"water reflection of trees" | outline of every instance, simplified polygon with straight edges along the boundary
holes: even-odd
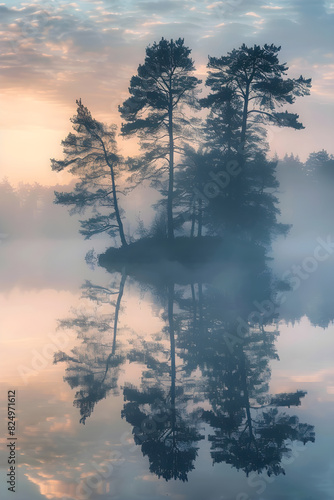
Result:
[[[254,472],[278,475],[285,472],[281,464],[283,458],[291,454],[291,442],[314,442],[314,427],[299,422],[298,416],[282,409],[300,405],[306,393],[299,390],[293,393],[269,394],[270,366],[271,360],[278,359],[274,343],[278,335],[277,310],[269,305],[274,303],[277,286],[262,257],[254,253],[252,260],[245,263],[231,260],[209,284],[203,280],[203,273],[194,270],[189,284],[178,284],[178,277],[170,273],[169,280],[162,282],[160,276],[154,286],[150,273],[150,287],[162,310],[163,330],[151,338],[136,337],[127,350],[116,348],[118,321],[125,280],[126,270],[120,278],[118,289],[105,288],[86,283],[84,295],[94,302],[109,302],[115,310],[94,321],[81,316],[60,325],[75,327],[82,342],[80,348],[73,349],[71,355],[58,353],[55,360],[67,362],[65,381],[78,389],[74,404],[80,408],[82,423],[91,414],[97,402],[108,395],[116,394],[120,369],[125,360],[141,367],[141,380],[135,385],[125,383],[123,387],[124,404],[121,416],[131,425],[135,443],[148,458],[151,472],[167,480],[174,479],[187,480],[189,472],[194,469],[203,434],[203,425],[207,430],[213,464],[224,462],[248,474]],[[238,270],[228,278],[228,269]],[[103,341],[97,337],[99,332],[103,334]],[[110,341],[105,342],[106,334],[110,336]]]
[[[278,407],[298,406],[306,393],[300,390],[294,393],[269,395],[270,361],[278,358],[275,348],[275,341],[279,333],[275,324],[276,315],[274,310],[263,315],[255,314],[255,303],[271,305],[274,293],[271,274],[264,268],[262,273],[249,274],[246,286],[229,294],[216,288],[207,287],[203,291],[203,284],[197,284],[197,294],[192,284],[190,297],[186,302],[188,315],[185,319],[185,325],[179,339],[179,345],[183,348],[185,367],[189,374],[198,367],[204,379],[204,399],[210,403],[211,409],[202,412],[202,420],[208,423],[215,432],[209,434],[213,463],[225,462],[245,471],[247,475],[252,471],[260,472],[267,470],[267,475],[285,473],[280,464],[283,456],[291,452],[286,441],[314,441],[313,426],[299,423],[298,417],[279,412]],[[256,317],[259,321],[253,322],[246,328],[245,318]]]
[[[81,312],[74,317],[59,321],[59,328],[65,328],[74,329],[82,343],[77,347],[73,347],[70,356],[64,352],[56,352],[54,363],[67,362],[66,374],[64,380],[73,388],[78,388],[73,405],[79,408],[81,417],[80,422],[85,423],[86,419],[91,415],[97,402],[107,397],[110,393],[116,395],[118,391],[118,380],[121,368],[125,361],[126,357],[117,347],[117,339],[118,321],[126,277],[124,273],[120,277],[119,284],[113,283],[109,288],[97,286],[87,281],[83,287],[83,297],[87,298],[101,308],[107,303],[111,305],[114,309],[113,313],[97,313]]]
[[[166,325],[162,332],[168,340],[167,344],[163,342],[155,341],[151,343],[144,342],[129,353],[129,361],[143,363],[147,369],[143,373],[140,389],[130,386],[126,386],[123,391],[125,403],[122,415],[133,428],[135,443],[141,446],[141,450],[144,456],[148,456],[151,472],[166,480],[173,479],[187,480],[188,472],[194,469],[194,464],[198,451],[198,442],[204,437],[199,433],[198,424],[198,416],[195,410],[190,410],[196,396],[196,383],[192,380],[184,380],[182,368],[177,366],[176,338],[180,328],[180,321],[174,313],[175,292],[173,282],[166,287],[166,309],[164,315]]]

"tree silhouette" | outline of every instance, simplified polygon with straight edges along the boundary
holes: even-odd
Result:
[[[293,104],[297,96],[308,95],[312,80],[301,77],[297,79],[284,78],[289,67],[279,63],[278,54],[280,47],[270,45],[247,47],[244,43],[239,49],[235,49],[226,56],[209,58],[209,75],[205,84],[211,88],[211,93],[200,102],[210,110],[206,125],[206,137],[203,162],[211,167],[200,191],[211,185],[212,195],[207,191],[208,202],[205,207],[206,217],[208,221],[208,230],[220,234],[240,234],[244,237],[262,243],[269,243],[275,234],[285,234],[289,226],[278,223],[277,218],[279,214],[278,199],[275,194],[279,186],[275,173],[276,161],[269,161],[266,157],[268,146],[265,140],[266,133],[263,127],[267,123],[296,129],[305,128],[298,120],[298,115],[280,111],[279,108],[288,104]],[[203,205],[202,199],[196,202]]]
[[[261,123],[271,123],[278,126],[298,129],[305,128],[298,120],[298,114],[277,111],[277,109],[287,104],[293,104],[298,96],[309,95],[309,89],[311,85],[311,79],[306,79],[301,76],[297,79],[283,78],[289,67],[279,63],[278,54],[281,48],[274,45],[269,45],[248,47],[244,44],[238,49],[234,49],[226,56],[218,57],[209,57],[209,76],[206,83],[212,91],[208,98],[202,101],[203,105],[215,108],[226,105],[227,100],[231,100],[231,92],[235,101],[241,104],[241,114],[240,142],[243,146],[248,140],[248,132],[250,117],[254,114],[260,118]],[[259,122],[258,118],[255,123]]]
[[[226,462],[239,469],[243,469],[247,476],[252,472],[262,473],[265,469],[268,476],[273,475],[285,474],[284,468],[280,465],[284,455],[289,455],[291,451],[287,443],[295,441],[306,443],[315,441],[314,427],[307,424],[300,423],[297,416],[291,416],[284,413],[279,413],[277,406],[283,406],[300,405],[300,400],[306,393],[299,390],[295,393],[274,395],[266,405],[251,407],[248,390],[249,386],[246,375],[241,371],[241,382],[238,386],[239,391],[230,392],[231,386],[226,390],[222,399],[215,397],[215,410],[203,412],[203,417],[214,429],[214,434],[209,436],[211,443],[211,455],[214,463]],[[263,411],[258,411],[265,406],[268,408]]]
[[[81,99],[77,101],[77,114],[71,119],[75,133],[70,133],[62,143],[65,156],[65,160],[51,160],[52,170],[61,171],[68,168],[70,173],[81,178],[72,192],[55,192],[56,198],[55,203],[73,207],[71,213],[83,213],[89,206],[92,210],[92,215],[89,219],[81,221],[81,234],[88,238],[95,234],[106,232],[112,236],[118,234],[121,240],[122,246],[127,246],[118,200],[118,192],[116,182],[116,177],[121,164],[121,159],[117,153],[115,136],[116,130],[115,126],[107,126],[92,118],[91,113],[82,103]],[[112,206],[113,211],[109,212]]]
[[[269,476],[285,473],[281,463],[283,456],[290,454],[289,442],[298,441],[305,443],[309,441],[314,442],[314,426],[300,423],[298,417],[279,412],[278,407],[300,406],[300,400],[306,393],[302,391],[286,394],[268,395],[268,382],[270,377],[269,360],[275,356],[273,342],[276,337],[262,329],[254,328],[242,343],[235,345],[232,353],[217,339],[211,352],[211,359],[206,358],[206,368],[204,375],[208,378],[206,395],[212,406],[212,410],[204,411],[202,417],[213,429],[215,433],[208,435],[211,442],[211,455],[214,463],[226,462],[238,469],[243,469],[247,476],[251,471],[259,473],[266,471]]]
[[[146,56],[144,64],[138,67],[137,75],[132,77],[129,89],[131,96],[119,108],[122,117],[126,122],[122,127],[122,134],[128,136],[137,133],[141,141],[141,146],[146,152],[139,162],[132,162],[132,168],[141,170],[142,178],[151,178],[154,184],[160,186],[163,193],[167,193],[167,224],[168,238],[174,238],[173,209],[175,155],[183,151],[179,141],[189,133],[190,120],[183,112],[183,106],[197,107],[195,92],[197,85],[201,82],[192,74],[195,68],[190,55],[190,50],[184,44],[183,39],[169,41],[163,38],[158,42],[146,48]],[[167,190],[163,183],[163,177],[167,169],[168,175],[168,185]]]

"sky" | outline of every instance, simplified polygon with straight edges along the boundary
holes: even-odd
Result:
[[[292,152],[305,161],[309,153],[323,149],[334,154],[332,135],[334,123],[334,49],[333,38],[334,2],[322,0],[279,0],[271,2],[264,0],[188,0],[184,1],[114,0],[81,1],[69,3],[59,0],[20,2],[15,0],[0,3],[0,179],[6,176],[11,183],[28,182],[49,185],[69,182],[69,174],[51,172],[50,157],[62,158],[60,142],[72,128],[69,119],[76,112],[75,100],[81,98],[94,117],[105,122],[121,124],[117,106],[127,98],[130,79],[144,59],[146,46],[163,38],[185,38],[185,44],[191,48],[197,76],[205,82],[208,56],[221,56],[244,43],[248,45],[271,43],[281,46],[280,61],[289,65],[288,77],[312,77],[313,87],[310,96],[299,99],[290,110],[299,114],[306,130],[298,131],[270,127],[268,135],[272,153],[277,152],[280,157]],[[125,140],[120,140],[121,151],[126,155],[132,153],[131,145]]]

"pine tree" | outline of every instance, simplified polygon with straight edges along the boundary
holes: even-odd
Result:
[[[249,129],[252,124],[250,119],[254,114],[259,117],[254,122],[270,123],[282,127],[288,127],[296,129],[304,128],[297,114],[278,111],[284,105],[293,104],[298,96],[310,95],[311,79],[305,79],[302,75],[297,79],[285,78],[288,68],[285,64],[279,64],[278,53],[281,48],[274,45],[270,45],[247,47],[244,43],[239,49],[235,49],[226,56],[209,58],[208,66],[210,70],[206,84],[211,88],[212,92],[207,99],[202,101],[203,106],[220,107],[227,102],[232,92],[234,99],[239,101],[242,106],[242,115],[240,139],[241,144],[247,146]]]
[[[172,239],[174,235],[173,206],[174,186],[175,156],[183,151],[182,140],[189,136],[190,119],[186,117],[182,110],[184,105],[193,108],[197,108],[196,88],[200,82],[193,74],[195,68],[190,55],[190,49],[185,46],[183,39],[169,41],[163,38],[160,42],[146,48],[145,64],[139,65],[137,75],[132,77],[129,89],[131,96],[119,108],[122,118],[127,122],[122,125],[122,133],[125,137],[136,133],[140,139],[142,148],[145,152],[139,162],[132,162],[132,168],[140,170],[141,178],[150,178],[154,186],[159,187],[162,193],[166,193],[167,201],[167,216],[168,238]],[[162,179],[165,177],[167,171],[167,187]]]
[[[95,234],[106,232],[112,236],[119,235],[123,247],[127,245],[118,200],[118,192],[116,184],[116,177],[120,169],[121,159],[117,152],[115,136],[116,132],[116,126],[107,126],[91,117],[91,112],[82,104],[81,99],[76,101],[77,105],[77,114],[71,119],[75,133],[70,133],[62,143],[65,156],[65,160],[51,160],[53,170],[58,171],[68,169],[71,174],[79,177],[80,181],[76,184],[73,192],[55,192],[56,199],[55,203],[73,207],[70,213],[83,213],[89,206],[92,210],[92,216],[85,220],[80,221],[82,226],[81,233],[88,238]],[[107,214],[100,212],[107,210]],[[113,211],[109,212],[112,206]]]
[[[210,212],[211,230],[232,231],[249,239],[269,243],[274,233],[285,233],[289,227],[277,223],[279,212],[277,206],[278,200],[275,194],[279,186],[275,173],[276,163],[267,159],[268,145],[266,141],[265,124],[270,123],[299,130],[305,127],[298,121],[299,115],[278,109],[284,105],[293,104],[297,96],[308,96],[312,81],[301,76],[297,79],[284,78],[289,67],[279,63],[278,54],[280,47],[266,44],[262,47],[256,45],[250,48],[244,45],[220,58],[209,57],[209,74],[206,84],[212,89],[207,98],[201,100],[201,104],[211,110],[207,122],[207,152],[211,157],[210,163],[214,176],[224,170],[227,163],[233,159],[237,162],[239,174],[231,177],[225,188],[212,198],[206,210]]]

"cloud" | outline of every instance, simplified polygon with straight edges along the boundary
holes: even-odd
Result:
[[[261,7],[262,9],[275,10],[281,10],[284,8],[281,6],[266,5],[262,5]]]
[[[253,17],[257,18],[260,18],[261,16],[253,12],[248,12],[244,15]]]
[[[9,16],[11,13],[12,12],[11,9],[10,9],[4,5],[0,5],[0,13],[2,20],[5,16]]]
[[[43,87],[43,92],[67,100],[69,93],[71,101],[77,84],[78,90],[91,93],[83,83],[95,79],[93,90],[106,98],[110,87],[117,88],[128,83],[124,79],[125,74],[129,77],[143,59],[145,46],[162,37],[185,37],[186,43],[201,55],[200,65],[207,56],[207,47],[232,49],[231,42],[238,47],[244,41],[255,42],[259,24],[253,26],[253,18],[261,18],[259,13],[266,9],[265,18],[261,22],[261,38],[278,38],[284,30],[284,37],[291,49],[306,51],[309,46],[306,42],[308,34],[291,22],[283,21],[288,4],[283,1],[279,11],[271,3],[267,5],[257,0],[247,2],[243,0],[208,2],[189,1],[180,3],[172,0],[166,2],[148,1],[123,4],[117,1],[109,2],[83,2],[67,4],[63,2],[37,3],[18,8],[1,7],[4,13],[11,16],[11,23],[2,18],[1,29],[6,32],[5,40],[0,41],[1,50],[0,63],[3,69],[2,85],[7,88],[24,81],[31,87]],[[315,9],[321,13],[325,9],[313,1],[303,10],[299,0],[290,4],[295,12],[306,11],[313,16]],[[110,86],[101,84],[109,70]],[[249,22],[240,23],[240,13],[249,18]],[[324,19],[325,31],[329,36],[329,24]],[[228,40],[226,34],[232,35]]]

